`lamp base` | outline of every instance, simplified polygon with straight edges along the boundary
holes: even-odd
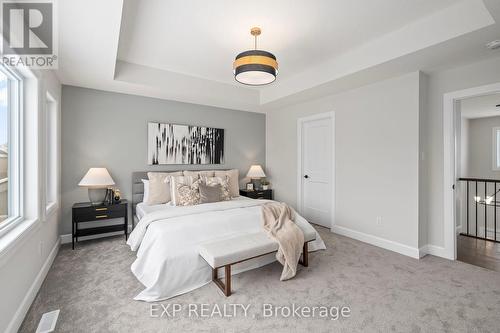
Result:
[[[106,197],[107,189],[105,188],[89,188],[88,190],[88,194],[90,202],[94,205],[99,205],[103,204]]]

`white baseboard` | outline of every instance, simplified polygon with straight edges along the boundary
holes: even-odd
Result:
[[[60,242],[61,244],[65,244],[72,243],[72,235],[70,234],[62,234],[64,235],[60,235]]]
[[[392,251],[414,258],[419,259],[420,257],[420,253],[419,249],[415,248],[393,241],[382,238],[364,233],[347,228],[339,226],[333,226],[331,230],[333,232],[343,236],[349,237],[363,242],[383,248]]]
[[[456,235],[459,235],[462,231],[462,226],[456,226]]]
[[[427,245],[425,245],[419,248],[419,259],[420,259],[427,255],[428,254],[427,249]]]
[[[454,260],[448,257],[446,250],[444,247],[437,246],[435,245],[427,244],[419,249],[420,253],[420,257],[424,257],[426,255],[432,255],[452,260]]]
[[[40,288],[58,252],[60,245],[60,240],[58,239],[55,244],[48,256],[40,271],[37,275],[34,281],[14,315],[6,330],[6,333],[13,333],[17,332],[21,325]]]

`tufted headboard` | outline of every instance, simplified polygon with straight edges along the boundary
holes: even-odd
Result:
[[[148,179],[147,175],[148,171],[141,171],[137,172],[133,172],[132,175],[132,216],[135,221],[136,215],[136,208],[137,204],[143,201],[144,190],[144,186],[142,180],[143,179]]]

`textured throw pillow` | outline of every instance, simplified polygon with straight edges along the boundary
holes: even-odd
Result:
[[[238,169],[231,169],[233,170],[219,171],[215,170],[214,175],[215,177],[219,177],[223,178],[227,176],[229,180],[229,186],[230,196],[233,197],[238,197],[239,195],[239,173]]]
[[[146,203],[149,199],[149,180],[145,179],[141,179],[141,180],[143,184],[143,202]]]
[[[177,206],[187,206],[196,205],[200,203],[200,196],[199,187],[201,180],[199,179],[194,181],[193,181],[191,185],[188,185],[180,183],[174,183],[176,188],[177,194],[177,198],[174,204]]]
[[[174,176],[169,179],[171,195],[173,205],[175,206],[179,205],[179,185],[187,186],[191,186],[196,183],[197,184],[199,184],[200,179],[196,177],[197,178],[190,176]]]
[[[200,203],[209,203],[222,201],[222,185],[218,184],[210,186],[202,183],[199,185]]]
[[[228,175],[223,177],[204,177],[203,180],[204,184],[208,186],[212,186],[219,185],[221,186],[221,199],[222,201],[226,201],[231,200],[231,196],[229,186],[229,179]]]
[[[160,204],[166,203],[171,201],[170,188],[169,180],[171,176],[182,175],[182,172],[173,172],[169,173],[157,172],[148,172],[149,186],[148,196],[148,200],[143,202],[149,205]]]

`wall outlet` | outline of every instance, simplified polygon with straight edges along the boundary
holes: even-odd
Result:
[[[39,255],[42,256],[43,252],[43,241],[40,241],[39,244]]]
[[[376,223],[377,225],[381,225],[382,223],[382,217],[381,216],[377,216],[376,219]]]

